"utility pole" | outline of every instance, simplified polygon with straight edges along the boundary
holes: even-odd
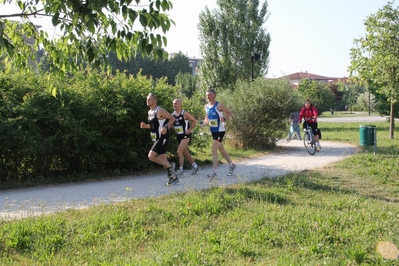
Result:
[[[260,54],[255,53],[252,57],[251,55],[252,69],[252,81],[254,81],[254,62],[259,60],[260,58]]]

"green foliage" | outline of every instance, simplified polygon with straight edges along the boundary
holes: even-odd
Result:
[[[193,71],[189,64],[189,60],[187,56],[186,56],[181,53],[176,54],[172,58],[162,61],[157,61],[152,58],[148,57],[144,57],[141,55],[137,55],[132,59],[128,61],[122,61],[117,58],[115,53],[110,53],[109,58],[110,63],[113,73],[119,72],[124,72],[128,74],[136,74],[140,73],[146,76],[151,77],[154,79],[158,79],[166,77],[168,84],[175,85],[175,77],[180,73],[189,75]]]
[[[377,103],[376,97],[373,94],[366,92],[363,93],[359,94],[357,100],[357,110],[362,111],[368,111],[369,109],[369,101],[370,103],[370,110],[375,112]],[[369,98],[370,96],[370,100]]]
[[[233,118],[227,122],[228,133],[232,142],[236,145],[243,147],[257,148],[261,149],[275,144],[275,141],[285,135],[287,131],[287,120],[292,109],[295,105],[295,99],[292,90],[291,84],[285,79],[269,79],[259,78],[252,82],[238,82],[234,92],[226,91],[219,95],[218,99],[228,107],[233,112]]]
[[[344,110],[345,103],[344,103],[342,99],[344,90],[345,90],[345,86],[346,84],[340,81],[339,82],[330,84],[328,86],[330,90],[334,97],[334,105],[331,107],[335,110]]]
[[[355,45],[351,50],[351,64],[350,69],[351,73],[358,73],[352,78],[362,84],[366,85],[385,97],[391,105],[389,111],[391,120],[390,131],[390,137],[394,138],[394,116],[395,114],[394,105],[399,99],[399,37],[399,29],[397,24],[399,13],[399,7],[394,7],[394,1],[390,1],[375,13],[367,17],[364,23],[366,30],[365,36],[354,40]]]
[[[19,0],[15,3],[20,9],[21,13],[0,15],[0,21],[4,27],[0,27],[0,54],[6,53],[8,63],[12,66],[22,70],[27,69],[29,60],[34,60],[39,46],[43,47],[51,62],[50,67],[53,71],[57,71],[62,74],[75,71],[81,67],[80,62],[84,62],[95,67],[103,67],[108,62],[106,55],[110,52],[115,52],[119,60],[127,60],[136,54],[151,55],[155,58],[166,58],[167,54],[161,47],[168,45],[165,36],[155,32],[160,30],[164,34],[169,30],[173,22],[165,12],[169,11],[172,7],[172,3],[167,0],[152,0],[145,6],[140,5],[140,0],[116,1],[112,0],[94,1],[52,1],[48,0],[40,1],[29,1]],[[60,33],[60,37],[55,39],[49,37],[48,33],[38,27],[30,20],[37,17],[50,17],[52,24]],[[18,23],[8,20],[9,17],[20,17],[22,21]],[[3,1],[4,6],[13,2]]]
[[[169,59],[170,61],[170,71],[172,72],[173,76],[173,81],[172,85],[175,85],[175,78],[179,73],[184,74],[192,74],[193,70],[190,65],[189,60],[189,58],[181,52],[175,54]]]
[[[176,96],[175,89],[162,80],[154,81],[138,74],[135,78],[121,73],[109,77],[89,69],[85,72],[78,72],[70,79],[62,81],[55,77],[36,76],[32,74],[8,74],[0,73],[0,92],[2,96],[0,100],[0,141],[5,144],[0,146],[0,181],[37,179],[56,175],[121,173],[145,169],[151,165],[146,155],[151,144],[148,131],[140,129],[140,121],[146,121],[148,108],[145,100],[149,92],[158,93],[160,104],[165,104],[165,109],[172,110],[172,101]]]
[[[357,84],[353,84],[349,83],[350,84],[345,84],[345,85],[342,90],[342,101],[345,105],[349,106],[349,110],[350,112],[355,110],[360,111],[360,106],[357,104],[359,96],[361,93],[365,92],[365,88],[362,86],[358,86]]]
[[[331,91],[329,87],[325,84],[314,80],[307,79],[303,79],[295,91],[295,95],[302,99],[302,104],[306,100],[310,100],[317,109],[320,115],[324,111],[328,110],[335,106],[335,101],[334,96]]]
[[[399,68],[398,64],[399,52],[399,39],[397,38],[399,30],[397,26],[397,18],[399,15],[399,9],[393,6],[394,2],[389,2],[375,13],[366,18],[365,22],[366,32],[366,36],[354,40],[355,47],[351,49],[351,65],[350,70],[358,73],[355,79],[363,84],[377,88],[377,92],[384,94],[390,102],[394,103],[398,100]]]
[[[391,104],[387,101],[386,97],[379,95],[379,99],[375,107],[378,111],[380,115],[386,116],[390,116],[390,110]],[[396,118],[399,118],[399,102],[395,102],[397,103],[393,104],[394,110],[393,116]]]
[[[260,3],[260,0],[246,1],[237,1],[222,0],[216,2],[219,8],[212,11],[207,8],[199,14],[200,47],[204,60],[201,64],[201,73],[207,87],[211,87],[221,89],[232,89],[237,80],[252,80],[252,63],[254,68],[254,77],[259,77],[266,73],[269,59],[269,54],[270,36],[263,26],[268,19],[267,2]],[[251,59],[255,53],[262,55],[259,61],[253,62]]]
[[[185,73],[179,72],[176,77],[176,86],[179,87],[180,87],[180,92],[184,95],[189,98],[191,98],[195,92],[197,88],[197,84],[198,76],[195,76],[190,73]]]

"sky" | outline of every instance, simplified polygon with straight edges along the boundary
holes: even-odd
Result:
[[[330,77],[349,77],[347,69],[350,64],[350,50],[353,46],[354,39],[365,35],[364,20],[370,15],[375,13],[389,1],[385,0],[268,0],[269,18],[263,26],[271,36],[269,66],[268,77],[279,77],[298,72],[305,72]],[[198,16],[207,7],[211,10],[217,8],[216,0],[171,0],[174,8],[168,12],[171,18],[176,23],[166,35],[169,43],[165,49],[170,53],[182,52],[189,57],[201,58],[199,47]],[[0,5],[0,14],[6,13],[6,7]],[[45,23],[41,23],[46,30]]]
[[[350,64],[350,50],[353,46],[354,39],[365,35],[364,21],[369,15],[374,14],[389,2],[382,0],[267,0],[270,15],[264,26],[271,37],[269,71],[267,77],[279,77],[298,72],[305,72],[330,77],[349,77],[347,69]],[[180,51],[190,57],[200,57],[198,34],[197,26],[199,22],[198,17],[199,13],[204,10],[206,6],[211,10],[217,7],[216,0],[204,0],[200,1],[186,0],[171,0],[174,6],[170,15],[177,25],[167,34],[168,44],[166,49],[169,53]]]

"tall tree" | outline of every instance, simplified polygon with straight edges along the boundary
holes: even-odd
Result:
[[[365,36],[354,40],[355,47],[351,48],[351,64],[350,69],[352,78],[359,82],[376,89],[377,93],[385,95],[390,104],[390,130],[389,135],[392,140],[394,137],[394,108],[395,104],[399,99],[399,9],[394,7],[394,1],[390,1],[375,13],[366,18],[365,22],[366,32]]]
[[[229,88],[235,84],[237,80],[249,80],[252,76],[252,66],[254,77],[257,77],[267,73],[269,58],[270,35],[263,26],[268,18],[267,2],[260,4],[260,0],[217,0],[218,9],[211,11],[207,8],[199,14],[200,46],[201,52],[204,60],[201,64],[201,72],[206,84],[211,87]],[[259,62],[252,60],[255,54],[260,54]]]
[[[143,75],[147,76],[151,76],[156,79],[167,77],[167,82],[171,85],[175,85],[175,79],[178,73],[187,73],[191,75],[192,69],[190,66],[188,57],[181,53],[178,53],[174,55],[169,59],[162,61],[155,61],[154,59],[140,55],[136,55],[136,57],[128,61],[121,61],[116,57],[115,53],[110,53],[108,57],[111,66],[114,73],[118,71],[125,72],[129,74],[136,74],[140,72]]]
[[[302,104],[306,100],[310,100],[317,109],[320,115],[324,111],[329,110],[334,107],[335,102],[335,98],[328,85],[324,83],[315,80],[309,79],[302,79],[301,83],[300,83],[295,91],[295,95],[302,99]]]
[[[169,59],[170,63],[169,75],[168,80],[170,80],[170,84],[175,85],[176,83],[175,81],[176,77],[179,73],[186,74],[192,74],[193,70],[193,69],[190,65],[189,58],[181,52],[175,54]]]
[[[193,75],[190,73],[181,73],[181,72],[176,75],[175,81],[177,87],[180,87],[180,92],[186,96],[184,97],[190,98],[193,96],[196,90],[197,86],[197,80],[198,76]]]
[[[172,3],[167,0],[151,0],[146,4],[141,4],[139,0],[67,0],[63,1],[43,0],[0,0],[0,4],[7,5],[15,4],[21,11],[15,14],[0,14],[0,55],[6,54],[11,64],[23,70],[28,64],[29,59],[34,59],[37,49],[41,46],[52,61],[51,68],[62,73],[79,69],[79,62],[84,62],[98,67],[106,63],[109,52],[115,52],[120,60],[127,60],[137,52],[147,55],[152,55],[156,58],[164,58],[168,54],[161,48],[167,45],[167,40],[165,36],[153,33],[160,29],[165,35],[173,22],[165,12],[172,8]],[[52,25],[60,31],[60,37],[56,39],[50,38],[47,33],[32,22],[36,17],[50,17]],[[11,21],[10,18],[20,18],[20,22]]]

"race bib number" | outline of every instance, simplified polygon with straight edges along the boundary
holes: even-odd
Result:
[[[157,137],[156,135],[157,134],[153,132],[149,133],[151,134],[151,138],[153,142],[155,142]]]
[[[218,123],[217,119],[212,119],[208,121],[210,122],[209,123],[210,127],[218,127]]]
[[[177,134],[184,134],[184,131],[182,126],[175,126],[175,130]]]

